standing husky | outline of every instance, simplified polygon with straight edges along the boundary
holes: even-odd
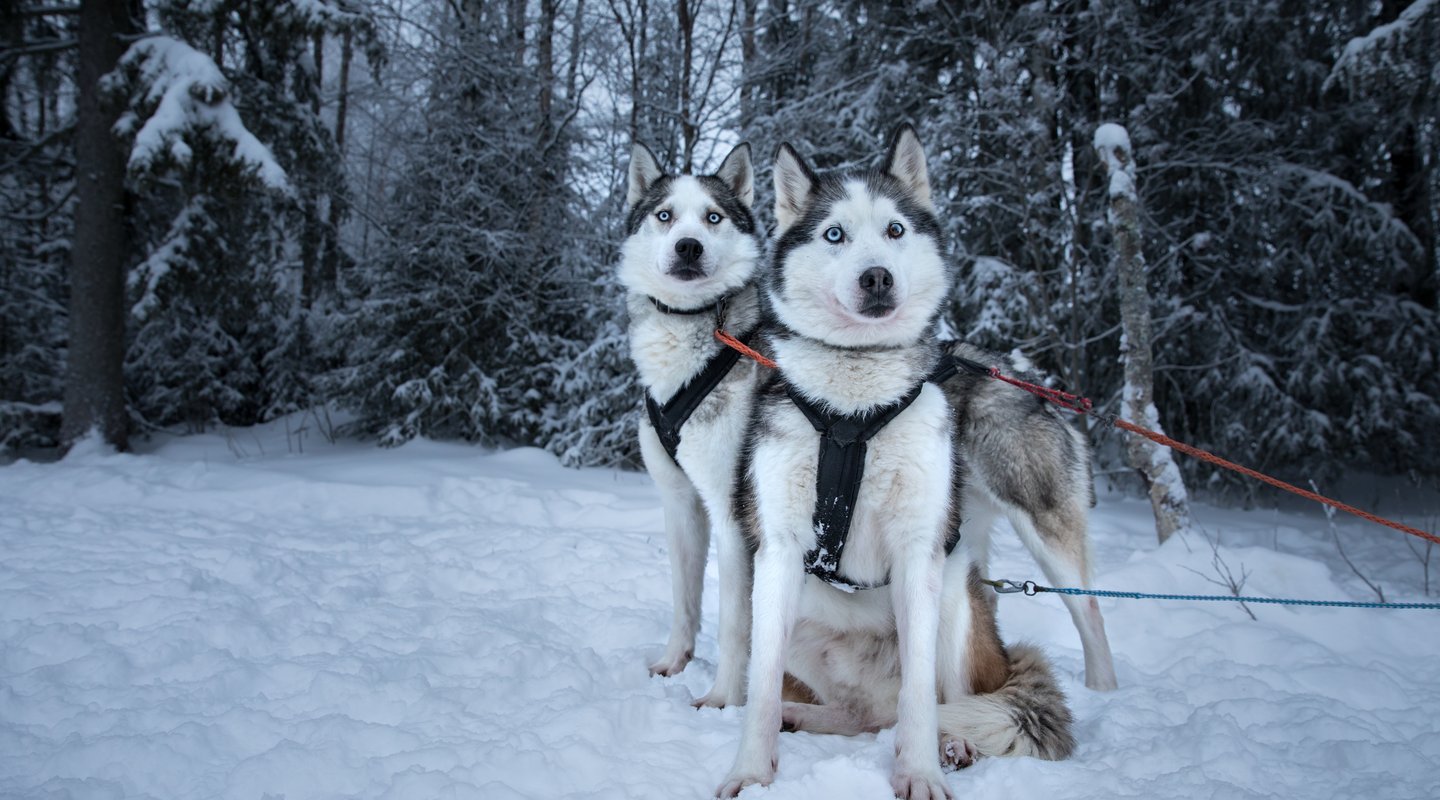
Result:
[[[627,236],[618,278],[628,291],[630,350],[644,388],[647,413],[638,430],[643,458],[662,495],[671,566],[674,614],[668,645],[662,657],[650,666],[651,673],[668,676],[681,672],[692,657],[699,624],[703,578],[711,530],[716,535],[720,565],[720,653],[715,687],[695,705],[721,707],[744,702],[744,680],[748,651],[751,560],[733,511],[733,484],[744,427],[752,405],[758,366],[717,342],[714,332],[722,327],[746,340],[758,327],[758,292],[752,281],[764,244],[752,215],[753,169],[748,144],[741,144],[728,155],[716,174],[707,176],[665,175],[648,147],[635,144],[629,170]]]
[[[769,343],[779,371],[759,391],[736,492],[747,533],[756,539],[753,631],[748,701],[737,759],[717,794],[729,798],[751,783],[769,784],[777,767],[777,736],[782,729],[851,734],[896,725],[892,787],[901,798],[951,798],[939,767],[968,764],[976,753],[1064,758],[1073,746],[1065,701],[1040,654],[1022,647],[1006,651],[997,634],[992,597],[983,592],[966,543],[953,551],[966,470],[946,396],[928,379],[941,360],[933,332],[952,279],[931,201],[925,156],[914,130],[906,125],[893,138],[881,172],[817,177],[789,145],[781,145],[774,172],[778,240],[764,289],[771,314]],[[822,704],[782,703],[782,679],[787,670],[812,690]]]
[[[1027,373],[1029,365],[961,342],[946,345],[955,373],[941,384],[954,410],[969,468],[962,504],[964,518],[959,531],[979,564],[987,564],[989,536],[993,520],[1003,512],[1052,585],[1089,587],[1091,575],[1087,517],[1094,498],[1089,449],[1084,436],[1060,416],[1055,407],[1042,399],[990,378],[981,368],[995,366],[1006,374]],[[1097,600],[1061,594],[1082,640],[1087,688],[1112,691],[1117,685],[1112,656]]]

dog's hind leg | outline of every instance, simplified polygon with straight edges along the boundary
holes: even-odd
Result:
[[[782,709],[782,730],[853,736],[858,734],[878,732],[883,726],[867,720],[850,710],[840,706],[803,703],[785,702]]]
[[[1090,588],[1089,557],[1085,507],[1078,496],[1056,508],[1033,514],[1016,507],[1007,508],[1007,515],[1021,540],[1036,559],[1049,582],[1055,586]],[[1081,639],[1085,663],[1085,683],[1088,688],[1105,691],[1117,688],[1117,679],[1103,618],[1095,598],[1062,594],[1061,598],[1071,615]]]

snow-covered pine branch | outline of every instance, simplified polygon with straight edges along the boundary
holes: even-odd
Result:
[[[247,128],[229,97],[229,81],[210,57],[176,38],[157,34],[135,42],[121,60],[117,73],[111,76],[113,88],[128,95],[129,107],[116,124],[116,133],[133,141],[128,162],[132,174],[158,173],[172,166],[187,167],[193,155],[195,137],[208,137],[225,145],[234,161],[247,165],[268,188],[284,192],[292,191],[288,177],[269,149]]]
[[[1436,37],[1435,29],[1440,23],[1440,0],[1414,0],[1394,21],[1378,26],[1365,35],[1352,38],[1346,44],[1323,84],[1327,90],[1341,80],[1350,79],[1370,68],[1371,64],[1392,65],[1397,59],[1395,52],[1417,37],[1427,37],[1433,41]]]

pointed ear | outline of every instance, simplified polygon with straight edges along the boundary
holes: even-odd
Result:
[[[751,149],[749,143],[740,143],[728,154],[715,175],[730,187],[745,208],[751,208],[754,197],[754,174],[751,156]]]
[[[649,188],[663,173],[654,154],[643,143],[637,142],[632,146],[632,155],[628,172],[627,208],[632,208],[642,199]]]
[[[787,143],[782,143],[776,153],[773,174],[776,198],[775,213],[779,232],[785,231],[803,214],[810,202],[810,196],[815,184],[814,176],[796,151]]]
[[[885,172],[899,180],[922,205],[929,210],[934,211],[924,151],[914,128],[907,122],[898,128],[891,140],[884,167]]]

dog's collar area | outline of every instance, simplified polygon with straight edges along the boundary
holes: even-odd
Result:
[[[654,307],[662,313],[670,315],[695,316],[722,310],[732,296],[738,292],[724,294],[710,304],[694,309],[681,309],[670,306],[652,296],[646,295]]]
[[[770,324],[774,331],[788,338],[798,339],[834,351],[850,353],[891,353],[913,347],[911,343],[897,344],[863,345],[839,345],[800,332],[778,320],[772,320]]]
[[[689,379],[679,391],[662,405],[655,400],[647,391],[645,395],[646,410],[651,423],[670,458],[675,461],[681,437],[681,430],[692,414],[728,374],[742,355],[739,351],[722,345],[707,362],[700,372]],[[760,329],[756,327],[737,338],[748,347]]]
[[[817,539],[815,547],[804,558],[806,571],[837,588],[848,592],[887,585],[889,578],[875,584],[863,584],[848,580],[839,572],[839,565],[849,534],[854,510],[864,473],[864,463],[868,441],[914,402],[925,386],[923,380],[894,402],[859,414],[840,414],[812,402],[790,384],[785,385],[787,395],[820,435],[820,442],[816,481],[816,504],[812,520]],[[947,539],[946,554],[952,552],[958,540],[958,530]]]

